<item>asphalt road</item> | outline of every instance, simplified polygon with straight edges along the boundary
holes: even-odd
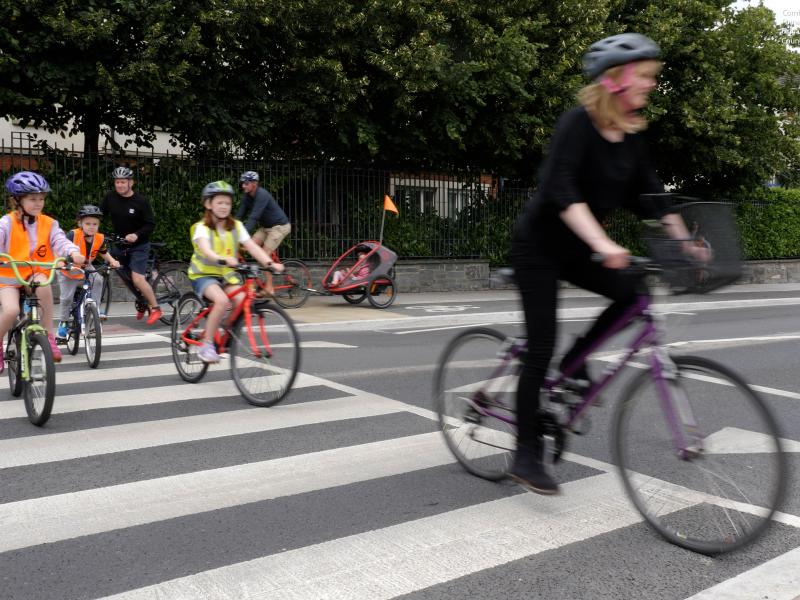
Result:
[[[365,598],[520,598],[743,599],[796,600],[800,591],[800,486],[797,479],[800,424],[797,342],[800,338],[800,288],[756,285],[698,298],[665,298],[667,342],[673,350],[709,357],[731,366],[756,385],[777,415],[790,450],[791,475],[784,519],[761,540],[743,551],[711,559],[662,542],[632,511],[609,464],[608,422],[618,388],[611,388],[604,406],[593,410],[589,432],[570,438],[570,450],[586,460],[561,462],[554,471],[565,492],[545,499],[508,482],[492,483],[470,476],[454,461],[440,438],[431,408],[431,384],[436,362],[450,337],[479,323],[511,334],[521,331],[519,307],[513,291],[403,295],[386,311],[346,304],[341,298],[313,298],[306,307],[293,311],[303,344],[302,374],[287,401],[272,409],[251,408],[239,396],[224,365],[212,368],[202,384],[183,384],[172,365],[166,327],[137,324],[126,305],[117,305],[105,329],[107,342],[99,370],[89,371],[81,355],[66,358],[58,370],[58,395],[51,421],[41,430],[28,423],[20,399],[0,398],[0,586],[0,598]],[[604,303],[594,296],[567,290],[561,305],[560,348],[587,325]],[[627,341],[623,334],[604,351],[612,353]]]

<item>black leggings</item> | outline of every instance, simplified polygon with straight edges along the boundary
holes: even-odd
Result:
[[[515,277],[521,293],[528,338],[528,352],[523,361],[523,367],[518,386],[517,397],[518,443],[533,443],[540,434],[537,413],[539,406],[539,394],[554,352],[557,326],[558,281],[565,280],[587,290],[603,295],[613,301],[598,318],[580,342],[580,346],[584,348],[598,337],[636,300],[638,277],[627,272],[607,268],[587,258],[563,263],[547,258],[537,259],[535,263],[529,258],[522,263],[514,265]]]

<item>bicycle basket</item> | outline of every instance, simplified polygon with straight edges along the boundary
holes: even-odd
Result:
[[[703,264],[689,257],[684,250],[686,242],[670,238],[662,228],[651,229],[644,237],[652,257],[663,270],[662,277],[673,294],[706,293],[732,283],[742,276],[742,250],[732,205],[713,202],[690,202],[679,207],[680,213],[692,237],[691,244],[707,248],[711,259]]]

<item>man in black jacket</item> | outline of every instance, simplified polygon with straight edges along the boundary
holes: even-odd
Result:
[[[100,207],[104,215],[110,215],[115,234],[124,238],[130,245],[125,247],[112,249],[111,254],[120,262],[122,266],[130,271],[132,281],[148,303],[149,308],[148,325],[154,324],[162,315],[152,288],[145,277],[147,262],[150,250],[150,236],[155,226],[153,211],[148,200],[133,189],[133,171],[126,167],[117,167],[112,173],[115,189],[108,192],[101,202]],[[140,310],[137,314],[137,320],[141,320],[145,315]]]

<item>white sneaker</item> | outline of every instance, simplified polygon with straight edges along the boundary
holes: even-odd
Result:
[[[208,363],[217,363],[220,361],[220,357],[216,350],[214,345],[210,343],[203,343],[200,348],[198,352],[198,356],[203,362]]]

